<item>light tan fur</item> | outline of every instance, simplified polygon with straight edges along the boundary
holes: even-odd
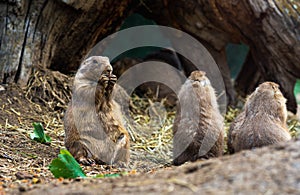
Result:
[[[248,97],[244,107],[244,111],[238,115],[238,116],[235,120],[231,125],[228,136],[228,148],[230,153],[237,152],[242,150],[255,148],[278,143],[290,140],[291,137],[286,126],[287,115],[286,100],[279,89],[279,85],[275,83],[271,82],[264,82],[258,86],[254,92]]]
[[[224,135],[223,122],[223,118],[218,108],[217,99],[213,88],[210,83],[209,79],[205,76],[205,72],[201,71],[194,71],[180,89],[179,96],[179,101],[177,107],[177,111],[174,123],[173,132],[174,136],[173,141],[174,146],[173,157],[173,164],[179,165],[187,161],[194,161],[200,158],[204,158],[217,157],[223,154],[223,142]]]
[[[95,162],[102,164],[112,164],[122,162],[126,164],[129,162],[129,136],[123,124],[120,107],[112,98],[112,91],[116,82],[116,76],[112,74],[112,68],[107,57],[93,56],[84,61],[81,65],[75,77],[73,89],[72,100],[69,104],[64,116],[65,140],[65,146],[80,163],[87,164],[92,164]]]

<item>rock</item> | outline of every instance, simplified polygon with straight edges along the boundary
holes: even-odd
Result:
[[[174,193],[178,194],[189,193],[202,194],[206,193],[217,194],[286,194],[290,193],[295,194],[300,194],[299,174],[300,168],[300,140],[298,140],[274,146],[270,146],[257,149],[240,152],[230,156],[184,164],[183,166],[160,170],[151,174],[139,174],[131,176],[111,179],[95,179],[72,182],[66,185],[60,184],[56,186],[53,184],[41,185],[36,189],[28,191],[24,194],[68,194],[72,193],[83,194],[96,194],[100,192],[104,194],[141,194]]]
[[[17,172],[15,175],[18,180],[27,179],[31,179],[34,177],[28,173],[24,172]]]
[[[26,191],[26,187],[22,186],[20,186],[19,189],[20,192],[25,192]]]

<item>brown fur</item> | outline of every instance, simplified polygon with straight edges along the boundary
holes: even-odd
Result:
[[[123,125],[122,117],[119,106],[112,98],[111,94],[116,82],[116,76],[112,74],[112,68],[107,57],[94,56],[85,60],[81,65],[75,77],[73,89],[72,100],[69,104],[64,117],[65,137],[65,146],[70,152],[80,163],[87,164],[91,164],[95,162],[103,164],[103,163],[110,164],[121,162],[128,163],[129,159],[129,136]]]
[[[179,165],[187,161],[194,161],[200,158],[207,158],[221,156],[223,153],[223,140],[224,136],[223,127],[223,118],[218,108],[217,99],[213,88],[210,83],[209,79],[205,76],[205,72],[201,71],[193,71],[180,90],[179,95],[179,102],[173,128],[173,132],[174,136],[173,140],[174,146],[173,156],[175,165]]]
[[[290,140],[291,137],[286,126],[287,114],[286,104],[286,100],[279,89],[278,84],[271,82],[264,82],[258,86],[254,92],[248,97],[244,107],[244,111],[238,116],[232,124],[229,131],[228,140],[228,148],[230,153],[237,152],[242,150],[255,148]]]

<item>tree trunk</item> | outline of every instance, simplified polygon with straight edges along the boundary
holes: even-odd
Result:
[[[208,0],[188,1],[182,0],[172,1],[164,0],[162,4],[160,0],[155,0],[148,4],[147,9],[143,8],[141,12],[152,10],[147,15],[160,24],[165,25],[172,26],[185,31],[191,34],[204,44],[211,46],[210,50],[215,59],[218,63],[223,74],[226,75],[226,62],[220,60],[220,56],[229,42],[247,44],[250,48],[250,54],[249,59],[236,82],[237,88],[245,94],[253,91],[260,81],[273,81],[280,84],[282,92],[288,100],[287,104],[290,111],[295,112],[297,107],[293,91],[296,79],[300,77],[300,19],[300,3],[287,0],[276,1],[274,0],[267,1],[259,0],[230,0],[226,1],[222,0]],[[227,92],[232,88],[224,76]]]
[[[66,73],[76,70],[82,59],[88,50],[96,43],[97,39],[108,35],[117,29],[126,15],[128,6],[131,0],[118,1],[90,0],[91,1],[59,0],[50,1],[46,0],[22,0],[20,1],[8,1],[0,2],[0,13],[1,19],[0,24],[2,32],[1,33],[0,45],[1,51],[0,55],[1,59],[0,68],[0,80],[3,83],[9,83],[14,80],[22,84],[26,84],[32,65],[46,67]]]
[[[133,12],[137,12],[146,17],[153,19],[156,23],[177,28],[191,34],[205,45],[212,54],[219,66],[226,84],[227,96],[234,100],[234,91],[230,79],[228,68],[224,54],[226,45],[230,43],[244,43],[250,47],[250,53],[245,64],[236,82],[237,88],[245,94],[254,90],[258,83],[267,80],[279,83],[284,94],[288,101],[288,109],[294,112],[296,111],[296,103],[293,91],[296,78],[300,78],[300,32],[299,23],[300,2],[285,0],[271,0],[267,1],[261,0],[192,0],[188,1],[182,0],[171,1],[167,0],[135,1],[130,0],[116,1],[93,0],[89,1],[59,0],[50,1],[46,0],[30,0],[10,1],[0,1],[1,30],[0,43],[0,82],[7,83],[15,81],[25,85],[32,66],[37,65],[66,73],[76,70],[89,49],[98,41],[117,30],[124,18]],[[297,3],[298,7],[292,5]]]

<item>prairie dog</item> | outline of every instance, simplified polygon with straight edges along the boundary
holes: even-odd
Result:
[[[271,82],[264,82],[258,86],[254,92],[248,97],[244,107],[244,111],[238,115],[238,116],[231,125],[229,132],[228,139],[228,148],[230,153],[237,152],[242,150],[255,148],[277,143],[287,141],[291,139],[291,137],[286,126],[287,115],[286,100],[279,89],[279,85],[275,83]]]
[[[177,112],[175,118],[173,130],[173,143],[174,147],[173,156],[173,165],[180,165],[187,161],[195,161],[200,158],[204,158],[217,157],[223,155],[223,140],[224,136],[223,123],[223,117],[220,113],[215,92],[209,80],[205,75],[205,72],[201,71],[193,71],[189,77],[180,89],[178,97],[179,101],[177,105]]]
[[[129,136],[122,122],[122,118],[119,105],[113,100],[111,95],[117,79],[115,75],[112,74],[112,68],[107,57],[93,56],[83,61],[75,77],[73,88],[72,99],[67,108],[64,119],[65,137],[65,146],[70,152],[80,163],[88,165],[93,163],[108,164],[112,164],[122,162],[127,164],[129,160]]]

